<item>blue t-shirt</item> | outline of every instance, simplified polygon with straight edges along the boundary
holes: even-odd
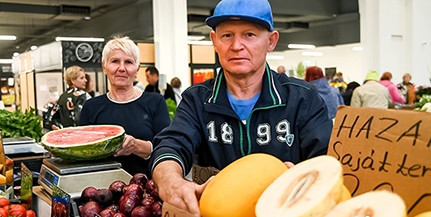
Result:
[[[231,95],[229,91],[227,91],[228,98],[233,109],[240,118],[245,125],[250,114],[260,95],[260,92],[253,97],[249,99],[245,100],[240,100]]]

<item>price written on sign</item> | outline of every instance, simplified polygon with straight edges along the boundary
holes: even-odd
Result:
[[[421,212],[431,210],[431,184],[431,162],[429,158],[431,154],[431,115],[419,112],[378,109],[360,108],[340,107],[337,113],[327,153],[337,158],[343,166],[345,183],[354,196],[369,191],[383,189],[392,191],[400,195],[404,200],[408,209],[409,216],[413,216]]]

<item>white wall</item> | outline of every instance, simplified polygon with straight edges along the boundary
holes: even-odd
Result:
[[[431,0],[384,0],[378,1],[360,0],[359,2],[361,17],[361,43],[355,44],[342,45],[333,47],[323,47],[312,50],[323,52],[323,57],[305,57],[300,54],[303,50],[291,50],[283,52],[273,52],[268,55],[280,55],[285,58],[281,60],[268,60],[270,67],[275,70],[278,66],[283,65],[287,70],[292,69],[296,69],[299,62],[310,62],[310,65],[317,65],[323,69],[327,67],[336,67],[338,71],[343,72],[344,78],[346,82],[355,81],[362,83],[368,71],[372,69],[376,70],[381,74],[386,71],[392,72],[393,76],[392,82],[397,83],[401,82],[403,73],[412,73],[412,82],[418,85],[429,85],[431,77],[431,13],[428,12],[431,5]],[[351,46],[361,46],[365,49],[361,52],[356,52],[351,50]]]
[[[350,49],[354,46],[358,46],[360,44],[350,44],[346,45],[342,45],[333,47],[325,47],[317,48],[313,50],[308,50],[306,51],[310,51],[323,52],[323,56],[319,57],[310,57],[302,56],[301,52],[306,50],[290,50],[283,52],[273,52],[268,55],[280,55],[285,58],[282,60],[268,60],[268,63],[272,69],[276,70],[277,66],[283,65],[287,70],[292,69],[296,70],[297,67],[300,62],[310,62],[310,65],[315,65],[321,67],[324,71],[324,68],[332,67],[336,67],[337,72],[343,72],[343,76],[346,82],[355,81],[362,84],[365,73],[367,72],[363,73],[361,56],[361,52],[353,51]]]
[[[411,51],[412,53],[410,57],[412,63],[410,72],[413,77],[413,82],[417,84],[425,84],[429,85],[431,77],[431,13],[428,11],[431,7],[431,0],[413,0],[412,3],[412,23],[411,27],[412,31],[412,38]]]

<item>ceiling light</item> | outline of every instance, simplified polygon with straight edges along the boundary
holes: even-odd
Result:
[[[0,59],[0,64],[12,64],[13,62],[13,60],[11,59]]]
[[[205,36],[197,35],[188,35],[187,38],[187,40],[192,41],[199,41],[205,39]]]
[[[33,46],[32,45],[30,49],[34,51],[34,49],[35,51],[38,47],[34,45]]]
[[[352,46],[352,51],[362,51],[363,49],[363,47],[355,46],[353,48]]]
[[[13,55],[15,57],[19,56],[19,53],[18,52],[14,52]]]
[[[56,37],[55,40],[58,41],[76,41],[93,42],[104,42],[105,40],[104,38],[100,38],[86,37]]]
[[[303,44],[290,44],[289,43],[288,48],[293,49],[315,49],[316,47],[315,45]]]
[[[323,52],[301,52],[301,55],[304,56],[323,56]]]
[[[16,36],[12,35],[0,35],[0,40],[16,40]]]
[[[187,44],[196,45],[212,45],[212,41],[187,41]]]
[[[268,60],[283,60],[284,58],[284,56],[280,55],[267,55],[266,58]]]

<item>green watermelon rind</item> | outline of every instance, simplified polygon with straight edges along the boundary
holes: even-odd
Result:
[[[108,157],[114,154],[121,146],[123,142],[125,135],[125,130],[120,126],[114,126],[116,127],[120,127],[122,130],[119,135],[110,137],[100,141],[80,145],[58,146],[50,144],[46,142],[49,133],[45,134],[41,139],[41,143],[43,147],[55,156],[63,159],[76,161],[89,160],[96,160]],[[93,126],[83,126],[86,127],[98,127],[96,126],[105,127],[112,127],[115,125],[97,125]]]

